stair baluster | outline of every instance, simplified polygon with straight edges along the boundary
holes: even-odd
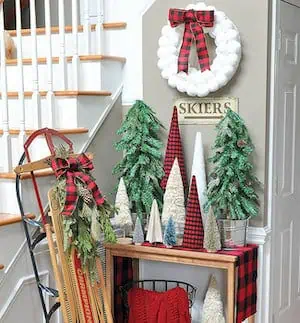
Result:
[[[104,28],[103,29],[104,19],[104,0],[97,0],[97,23],[96,27],[97,37],[97,52],[99,55],[104,54],[105,54],[104,49],[104,32],[103,34]]]
[[[54,122],[55,119],[54,114],[54,102],[55,98],[53,90],[53,74],[52,53],[52,47],[51,26],[51,18],[50,1],[52,0],[45,0],[45,27],[47,43],[48,46],[47,51],[46,60],[47,58],[47,66],[48,86],[48,90],[46,98],[47,99],[48,111],[48,126],[49,128],[53,128],[55,127]]]
[[[90,22],[89,5],[89,1],[91,0],[84,0],[84,22],[83,26],[85,42],[86,49],[86,53],[87,55],[91,54],[91,26]]]
[[[72,25],[73,45],[73,50],[72,67],[73,71],[72,84],[73,90],[79,90],[79,66],[80,62],[78,54],[78,1],[76,0],[72,0]]]
[[[104,30],[103,26],[104,22],[104,0],[97,0],[97,23],[96,27],[97,51],[98,55],[105,54],[104,47]],[[100,81],[99,88],[102,89],[102,61],[100,64],[100,74],[101,76]]]
[[[16,20],[17,42],[17,49],[18,47],[17,56],[18,76],[17,78],[19,83],[18,86],[18,90],[19,112],[20,121],[19,144],[19,154],[21,155],[24,149],[23,146],[25,142],[26,138],[25,127],[25,108],[24,85],[24,78],[23,67],[22,36],[21,29],[22,31],[21,13],[21,9],[20,0],[15,0],[16,16]]]
[[[59,32],[60,46],[59,63],[60,67],[60,71],[62,86],[62,90],[66,90],[67,88],[67,63],[66,59],[65,40],[65,15],[64,0],[59,0],[59,7],[58,11],[59,21]]]
[[[8,105],[7,82],[7,72],[6,59],[5,40],[4,19],[4,15],[3,2],[0,6],[0,43],[1,65],[0,69],[1,73],[1,83],[2,119],[3,134],[2,137],[2,151],[3,163],[2,167],[4,172],[8,172],[11,170],[12,164],[11,138],[9,132],[9,114]]]
[[[36,14],[36,7],[35,0],[30,0],[30,19],[31,35],[32,57],[31,55],[32,61],[32,83],[33,81],[32,87],[33,89],[32,100],[33,127],[35,129],[39,129],[41,126],[41,99],[39,89],[38,63],[37,42],[37,37]]]

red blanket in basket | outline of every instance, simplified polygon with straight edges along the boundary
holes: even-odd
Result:
[[[179,287],[175,288],[163,293],[136,288],[131,289],[128,294],[128,304],[130,309],[129,316],[129,323],[191,323],[191,320],[189,312],[189,303],[187,294],[185,290]]]

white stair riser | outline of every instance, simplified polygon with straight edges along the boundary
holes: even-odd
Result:
[[[79,69],[79,86],[78,90],[83,91],[98,91],[102,90],[113,91],[116,87],[115,77],[116,73],[121,72],[123,67],[123,63],[110,60],[103,60],[99,61],[81,61]],[[66,89],[63,85],[61,75],[62,68],[59,63],[53,63],[53,91],[74,90],[72,67],[72,62],[67,62],[67,84]],[[18,67],[14,65],[7,67],[7,75],[8,91],[19,91],[18,76]],[[47,64],[39,64],[38,72],[39,74],[39,87],[40,91],[44,91],[48,90],[48,83]],[[33,91],[32,70],[32,65],[23,65],[24,83],[24,91]]]
[[[54,98],[55,107],[54,111],[55,121],[54,128],[63,129],[73,129],[79,127],[91,128],[100,117],[106,104],[112,99],[110,97],[94,96],[78,96],[70,97],[58,96]],[[10,129],[20,129],[20,108],[21,110],[20,101],[16,98],[10,98],[8,102],[9,104],[9,120]],[[35,129],[35,122],[36,117],[33,113],[32,99],[29,97],[25,97],[25,121],[26,129]],[[46,97],[41,97],[41,127],[49,127],[48,118],[49,109],[47,99]],[[0,114],[2,108],[0,105]]]
[[[0,204],[0,212],[2,213],[19,214],[19,208],[17,203],[15,185],[15,181],[13,180],[8,180],[0,179],[0,197],[1,195]]]
[[[79,90],[84,91],[101,91],[101,61],[81,61],[79,71]],[[67,66],[67,84],[66,89],[63,85],[61,75],[62,68],[59,63],[53,63],[53,91],[66,90],[73,90],[74,88],[72,80],[73,79],[72,70],[72,63],[68,61]],[[8,91],[18,91],[19,84],[16,80],[16,76],[18,75],[18,67],[14,65],[15,66],[8,66],[7,80],[8,84]],[[39,87],[40,91],[48,90],[48,85],[47,64],[39,64],[38,70],[39,76]],[[25,91],[33,91],[32,70],[32,65],[23,65],[24,77],[24,85]]]
[[[121,29],[114,30],[105,30],[103,33],[104,52],[98,52],[97,47],[98,42],[97,37],[97,33],[93,30],[90,35],[91,39],[91,49],[90,53],[87,52],[86,45],[85,37],[83,32],[78,33],[78,45],[79,43],[78,52],[79,55],[97,54],[108,54],[118,56],[125,56],[125,48],[123,40],[125,31]],[[23,58],[28,58],[32,57],[32,39],[30,35],[22,36],[22,46]],[[37,35],[37,43],[38,57],[46,57],[48,49],[45,35]],[[65,33],[65,52],[67,56],[72,56],[74,52],[73,47],[73,38],[72,33]],[[60,43],[59,34],[52,34],[52,56],[59,56],[60,52]],[[14,43],[17,44],[16,37],[13,37]],[[15,59],[17,56],[17,52],[14,55]]]
[[[55,127],[63,129],[82,128],[92,129],[95,125],[95,121],[98,120],[103,113],[105,108],[109,104],[111,97],[87,96],[70,98],[62,97],[55,97],[55,120],[57,120]],[[20,125],[19,120],[19,110],[20,108],[18,99],[11,99],[9,102],[9,108],[11,125],[11,129],[19,129]],[[21,147],[18,135],[11,135],[12,157],[13,167],[17,164],[23,151]],[[36,141],[36,145],[32,148],[32,155],[35,160],[49,155],[46,145],[40,144],[45,141],[41,139]],[[89,136],[88,134],[77,134],[72,135],[67,135],[75,144],[74,150],[79,151],[87,140]],[[26,129],[34,129],[32,105],[31,104],[31,99],[25,99],[26,109]],[[48,127],[47,118],[48,107],[46,98],[42,98],[41,102],[42,110],[42,127]],[[0,170],[4,162],[2,154],[0,155]],[[2,137],[0,140],[0,147],[2,151]],[[1,203],[0,206],[0,212],[5,212],[1,210]]]
[[[77,96],[71,97],[58,97],[60,96],[54,98],[54,106],[55,104],[54,113],[54,119],[55,121],[53,127],[60,128],[74,128],[78,127],[77,112],[77,108],[78,100]],[[9,98],[8,102],[9,112],[9,125],[10,129],[20,129],[20,120],[21,102],[16,98]],[[32,97],[25,97],[25,125],[26,129],[36,129],[35,122],[37,117],[34,113],[34,108],[32,104]],[[48,119],[49,121],[49,107],[47,99],[44,95],[41,98],[41,105],[40,109],[41,115],[41,121],[40,126],[43,127],[49,126]],[[0,106],[1,111],[4,106]]]

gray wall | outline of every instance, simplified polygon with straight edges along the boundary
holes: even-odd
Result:
[[[243,56],[239,70],[235,77],[226,87],[211,96],[233,96],[239,98],[239,108],[240,114],[245,120],[256,148],[254,158],[257,174],[261,182],[265,182],[266,136],[267,90],[268,48],[267,42],[268,36],[268,15],[269,7],[268,0],[241,1],[237,0],[207,0],[206,4],[214,6],[218,9],[224,11],[237,26],[241,35],[243,46]],[[173,104],[175,100],[183,95],[168,86],[167,81],[160,76],[160,71],[157,66],[157,58],[158,40],[160,36],[162,26],[166,24],[169,8],[174,7],[184,8],[192,0],[157,0],[144,16],[143,23],[143,46],[144,100],[156,110],[160,119],[168,129],[171,117]],[[215,138],[214,126],[202,125],[183,125],[181,129],[188,175],[190,174],[193,154],[194,138],[197,131],[201,131],[203,135],[206,157],[208,157],[210,148]],[[263,225],[264,199],[262,192],[261,200],[262,204],[260,216],[253,221],[254,225]],[[167,140],[167,131],[163,139]]]
[[[116,133],[120,126],[122,121],[122,109],[121,100],[119,99],[115,104],[103,124],[94,138],[90,146],[88,147],[87,151],[94,153],[94,163],[95,169],[93,173],[95,177],[101,191],[110,201],[114,203],[114,188],[117,182],[116,177],[112,175],[112,169],[115,164],[121,160],[122,154],[117,152],[113,147],[114,142],[116,142],[119,138]]]

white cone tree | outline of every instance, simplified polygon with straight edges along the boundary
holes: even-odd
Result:
[[[116,195],[115,206],[116,207],[118,211],[115,215],[115,224],[125,230],[125,233],[129,233],[132,229],[133,225],[130,209],[129,200],[125,184],[123,178],[121,178],[119,182],[118,190]]]
[[[180,169],[177,158],[175,158],[169,177],[167,182],[166,189],[164,196],[164,202],[162,214],[162,222],[163,226],[166,226],[170,216],[173,217],[175,224],[176,230],[176,234],[183,234],[185,222],[185,205],[184,188],[182,179]]]
[[[163,241],[161,223],[160,215],[157,202],[154,198],[152,205],[149,222],[147,234],[146,239],[148,241],[151,243],[161,242]]]
[[[217,282],[215,276],[212,275],[210,281],[208,290],[205,297],[203,308],[202,321],[200,322],[205,323],[225,323],[224,313],[223,308],[223,303],[221,297],[220,291],[217,288]]]
[[[141,221],[139,217],[137,217],[134,230],[133,238],[133,242],[137,245],[142,245],[140,244],[144,243],[144,235],[142,226]]]
[[[204,248],[209,252],[216,252],[221,249],[221,245],[220,234],[216,218],[213,211],[212,207],[210,207],[209,212],[207,216],[204,235]]]
[[[194,151],[193,162],[192,167],[191,178],[194,174],[195,175],[197,184],[198,195],[201,209],[202,217],[205,213],[204,212],[204,207],[206,200],[206,196],[207,184],[205,166],[204,152],[201,132],[197,132],[195,140]]]

